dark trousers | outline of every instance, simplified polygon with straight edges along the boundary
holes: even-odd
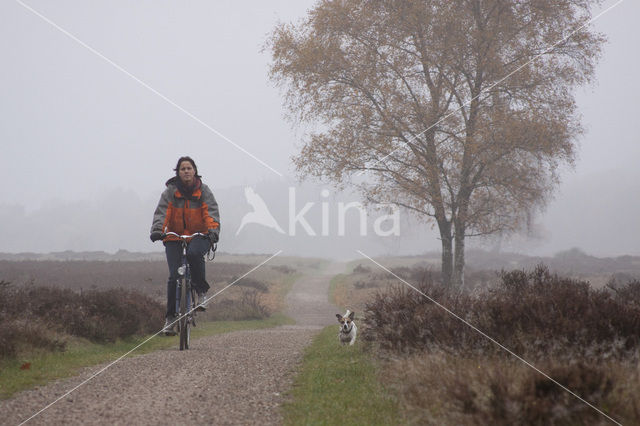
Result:
[[[194,237],[189,243],[187,247],[187,260],[190,266],[192,287],[199,293],[205,293],[210,287],[205,278],[205,263],[204,256],[210,248],[210,243],[208,238],[200,237]],[[179,278],[178,269],[182,263],[182,243],[179,241],[170,241],[164,243],[166,256],[170,274],[167,286],[167,318],[176,314],[176,285]]]

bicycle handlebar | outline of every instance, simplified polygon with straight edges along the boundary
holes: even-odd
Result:
[[[175,236],[179,238],[183,241],[183,244],[186,244],[186,240],[193,237],[198,236],[202,236],[208,238],[208,234],[205,234],[198,232],[191,235],[180,235],[174,232],[166,232],[161,234],[161,239],[165,239],[167,235],[171,235]],[[209,251],[209,253],[212,253],[211,258],[207,259],[209,260],[213,260],[215,258],[215,254],[217,247],[216,243],[211,243]]]
[[[180,235],[174,232],[167,232],[162,234],[162,238],[164,239],[167,235],[172,235],[184,240],[198,236],[208,237],[208,234],[205,234],[198,232],[191,235]]]

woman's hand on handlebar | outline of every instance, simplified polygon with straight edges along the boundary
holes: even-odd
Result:
[[[164,238],[164,234],[158,231],[155,231],[151,233],[150,238],[152,242],[155,242]]]

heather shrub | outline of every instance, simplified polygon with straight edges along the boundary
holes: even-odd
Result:
[[[66,343],[61,337],[47,329],[43,324],[36,320],[32,320],[18,319],[3,315],[0,315],[0,359],[14,357],[22,350],[41,349],[49,351],[65,350]]]
[[[588,349],[591,356],[607,357],[612,356],[636,355],[640,344],[640,306],[635,306],[627,300],[614,297],[607,291],[592,289],[588,282],[565,278],[550,273],[546,267],[539,265],[532,272],[515,271],[502,273],[500,286],[481,297],[480,309],[474,313],[478,323],[500,342],[521,352],[562,353],[565,347]]]
[[[244,277],[236,282],[234,285],[241,287],[245,287],[254,289],[260,292],[265,293],[269,291],[268,285],[264,283],[255,279],[248,277]],[[236,281],[236,277],[232,277],[230,281],[232,282]]]
[[[531,356],[553,355],[570,357],[574,350],[581,350],[593,357],[607,358],[613,356],[637,356],[640,345],[640,308],[633,298],[613,295],[609,291],[591,289],[588,282],[564,278],[549,273],[547,268],[541,265],[530,272],[520,271],[502,272],[498,286],[475,296],[464,292],[454,292],[426,278],[416,287],[428,298],[405,286],[397,286],[376,295],[366,308],[367,339],[377,342],[383,349],[404,352],[429,349],[483,353],[501,350],[488,339],[430,300],[434,300],[516,353]],[[624,295],[637,291],[637,284],[630,283],[618,293]]]
[[[368,267],[359,264],[353,269],[353,273],[356,274],[361,274],[370,273],[371,271],[372,270]]]
[[[157,332],[164,318],[165,309],[162,304],[139,293],[133,291],[113,289],[109,290],[84,292],[81,296],[80,305],[82,309],[83,318],[70,329],[71,334],[89,338],[94,341],[113,341],[118,338],[122,338],[130,336]]]
[[[296,272],[296,269],[290,267],[286,265],[274,265],[270,268],[278,272],[285,274],[292,274]]]
[[[504,392],[494,392],[494,409],[486,416],[488,420],[496,417],[494,413],[506,412],[506,408],[511,404],[520,404],[520,421],[527,424],[595,424],[597,420],[604,422],[602,415],[563,389],[551,380],[531,370],[527,374],[514,398]],[[592,364],[580,361],[567,365],[549,365],[544,371],[557,382],[596,407],[603,406],[613,389],[613,377],[605,368]],[[501,377],[500,381],[505,382],[509,377]]]
[[[583,399],[623,424],[640,424],[640,372],[638,361],[640,349],[640,284],[636,281],[602,290],[593,289],[586,281],[565,278],[549,272],[546,267],[540,265],[531,271],[502,271],[496,284],[475,294],[445,288],[428,277],[415,286],[421,294],[405,285],[397,285],[378,293],[367,306],[361,336],[376,347],[387,360],[385,370],[386,380],[396,392],[408,423],[447,425],[469,424],[528,425],[577,425],[610,424],[610,420],[551,380],[514,357],[487,338],[491,337],[532,364]],[[470,324],[463,323],[453,313]],[[400,270],[408,277],[409,271]]]
[[[462,293],[455,294],[444,287],[427,279],[415,287],[421,294],[406,286],[394,286],[383,292],[379,292],[365,308],[366,330],[363,336],[366,340],[374,341],[384,350],[391,350],[395,352],[412,352],[418,350],[433,349],[437,348],[451,350],[474,347],[483,343],[481,337],[467,326],[432,302],[433,299],[453,312],[469,312],[474,301],[469,295]]]
[[[217,320],[246,320],[263,319],[269,317],[271,314],[270,310],[263,304],[260,298],[260,292],[255,289],[248,289],[244,288],[239,296],[230,298],[217,298],[212,300],[207,306],[207,310],[205,314],[206,320],[216,321]]]
[[[469,358],[437,351],[391,361],[384,373],[386,379],[400,397],[400,403],[409,423],[443,425],[473,424],[478,425],[494,424],[499,425],[594,425],[611,423],[606,417],[547,378],[516,360],[506,360],[500,357]],[[539,368],[559,383],[615,419],[625,424],[637,424],[640,419],[640,406],[638,402],[638,371],[633,363],[620,363],[599,365],[591,362],[579,361],[569,363],[548,361],[538,364]]]
[[[629,303],[637,307],[640,307],[640,280],[634,279],[628,281],[626,285],[621,285],[614,279],[607,284],[607,288],[613,291],[615,299],[622,302]]]
[[[14,356],[21,347],[52,349],[64,349],[64,344],[59,335],[70,335],[88,339],[95,342],[111,342],[121,338],[158,331],[159,324],[163,322],[164,310],[162,305],[144,295],[131,291],[114,289],[102,291],[93,290],[81,293],[77,293],[69,289],[29,286],[16,288],[6,284],[0,286],[0,328],[1,356]]]
[[[437,283],[441,282],[441,275],[439,271],[433,271],[427,268],[418,266],[414,267],[409,267],[403,266],[399,267],[391,268],[391,272],[392,272],[399,277],[411,283],[416,283],[421,282],[428,281],[432,283]],[[385,274],[381,274],[384,276]]]
[[[373,280],[358,280],[353,283],[353,287],[357,290],[359,290],[371,288],[377,288],[379,287],[379,283],[377,281]]]

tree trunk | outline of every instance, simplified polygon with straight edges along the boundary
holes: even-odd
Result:
[[[456,223],[454,240],[455,244],[455,253],[454,258],[452,279],[451,283],[453,287],[462,288],[464,285],[464,277],[465,255],[465,226]]]
[[[442,263],[441,268],[443,285],[447,286],[451,285],[453,269],[453,241],[451,233],[451,224],[448,222],[440,222],[439,225],[442,247]]]

